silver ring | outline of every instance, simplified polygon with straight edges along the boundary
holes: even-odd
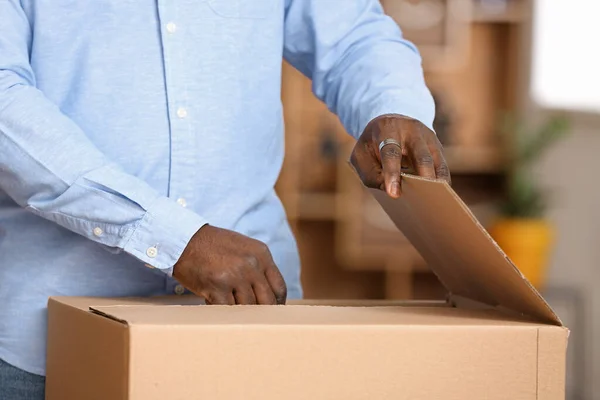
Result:
[[[397,146],[401,149],[402,148],[400,142],[394,139],[389,138],[380,142],[379,147],[380,154],[383,148],[384,147],[388,145],[393,145]]]

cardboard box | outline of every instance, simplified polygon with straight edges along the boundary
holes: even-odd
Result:
[[[372,193],[451,293],[448,302],[389,303],[385,302],[318,302],[279,306],[203,306],[197,297],[137,299],[52,298],[49,302],[49,326],[47,400],[166,400],[186,399],[237,400],[387,399],[502,400],[564,400],[566,346],[568,332],[551,308],[510,262],[447,184],[407,176],[402,180],[403,196],[395,201],[379,191]]]

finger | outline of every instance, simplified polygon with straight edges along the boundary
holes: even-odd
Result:
[[[232,292],[218,291],[210,293],[205,297],[206,304],[211,305],[234,305],[236,304],[234,296]]]
[[[256,298],[257,304],[266,305],[273,305],[278,304],[275,294],[269,283],[266,278],[266,276],[262,276],[262,279],[261,279],[252,285],[253,291]]]
[[[371,188],[383,189],[384,182],[382,172],[381,174],[382,169],[381,165],[377,158],[371,149],[367,148],[365,144],[359,141],[355,146],[350,159],[351,164],[359,176],[365,186]]]
[[[266,268],[265,272],[265,276],[268,282],[271,289],[275,296],[277,304],[285,304],[287,297],[287,287],[284,279],[279,270],[274,263],[271,263],[269,267]]]
[[[413,140],[411,142],[407,150],[412,160],[412,163],[418,175],[427,178],[434,179],[436,178],[436,174],[433,157],[423,137],[419,135]]]
[[[233,290],[233,295],[235,299],[235,304],[242,305],[252,305],[257,304],[257,300],[255,294],[251,285],[247,284]]]
[[[451,177],[449,169],[443,153],[443,147],[436,135],[432,132],[429,133],[431,134],[426,136],[426,141],[433,158],[436,175],[436,178],[439,179],[444,180],[450,184],[451,184]]]
[[[386,191],[391,197],[396,198],[400,196],[400,176],[402,161],[402,149],[397,144],[388,144],[382,148],[380,154],[383,172],[384,182]]]
[[[443,153],[442,147],[440,143],[429,146],[433,158],[436,176],[437,179],[445,180],[449,184],[451,184],[451,177],[449,169]]]

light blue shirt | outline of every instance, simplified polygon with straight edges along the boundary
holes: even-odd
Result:
[[[101,0],[0,0],[0,358],[37,375],[45,373],[46,304],[48,296],[147,296],[182,292],[169,273],[192,235],[205,224],[231,229],[266,242],[286,280],[290,299],[302,296],[297,248],[283,208],[274,190],[284,155],[282,107],[280,97],[282,56],[313,81],[313,92],[338,115],[349,133],[357,137],[372,118],[390,112],[417,118],[431,128],[434,112],[433,100],[424,83],[420,56],[375,0]]]

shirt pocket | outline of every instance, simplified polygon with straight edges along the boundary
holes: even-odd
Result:
[[[277,5],[280,0],[207,0],[207,3],[211,10],[217,15],[224,18],[239,19],[264,19],[273,15],[277,9]]]

